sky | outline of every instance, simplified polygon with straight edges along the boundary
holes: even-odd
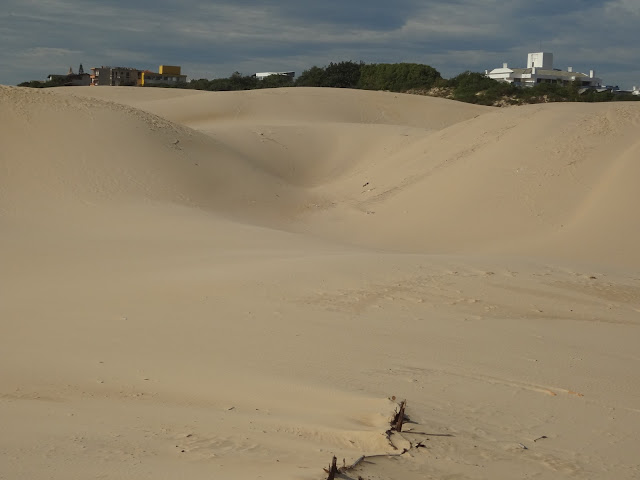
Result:
[[[180,65],[189,79],[229,77],[235,71],[248,75],[264,71],[294,71],[298,74],[311,67],[346,60],[380,63],[410,62],[427,64],[435,68],[447,79],[467,70],[484,72],[508,62],[511,67],[525,67],[528,52],[550,51],[554,56],[554,67],[588,73],[592,68],[605,84],[628,89],[640,83],[640,0],[510,0],[324,0],[313,2],[297,0],[219,0],[1,0],[0,19],[0,84],[13,85],[23,81],[44,80],[50,73],[64,74],[71,66],[75,73],[82,62],[85,72],[96,66],[107,65],[156,70],[160,64]]]

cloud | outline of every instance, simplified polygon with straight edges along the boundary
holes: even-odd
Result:
[[[466,70],[482,71],[507,61],[514,65],[524,64],[528,51],[552,51],[559,65],[596,69],[607,83],[638,84],[637,26],[640,22],[640,2],[633,0],[594,1],[590,0],[551,0],[499,2],[495,0],[395,0],[340,0],[307,3],[291,0],[225,0],[213,2],[186,0],[179,2],[164,0],[112,1],[107,4],[100,0],[5,0],[0,19],[0,82],[14,84],[25,79],[40,78],[54,68],[61,72],[82,61],[86,66],[109,64],[155,68],[161,63],[181,64],[190,77],[226,76],[236,70],[246,73],[275,69],[294,69],[299,72],[311,66],[348,59],[375,62],[413,61],[430,64],[448,77]],[[46,48],[65,53],[39,57],[33,53]],[[616,78],[610,78],[608,72],[616,72]]]

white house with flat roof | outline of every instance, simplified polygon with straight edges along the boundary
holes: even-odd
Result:
[[[270,76],[274,75],[279,76],[286,76],[292,78],[294,78],[295,74],[295,72],[291,71],[287,72],[262,72],[256,73],[252,76],[254,76],[259,79],[263,79]]]
[[[507,63],[503,63],[502,68],[496,68],[490,71],[486,70],[485,75],[490,78],[500,81],[511,83],[520,86],[533,86],[537,84],[544,83],[561,84],[565,85],[578,81],[582,87],[595,88],[602,86],[602,80],[595,76],[594,70],[590,70],[589,74],[578,72],[574,72],[572,67],[567,67],[567,71],[553,68],[553,54],[546,52],[528,53],[527,63],[525,68],[510,68]]]

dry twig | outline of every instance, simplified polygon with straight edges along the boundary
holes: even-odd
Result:
[[[338,472],[337,463],[337,459],[334,455],[329,469],[324,469],[328,474],[327,480],[335,480],[335,476]]]
[[[399,411],[394,418],[392,422],[392,428],[396,430],[397,432],[401,432],[402,430],[403,424],[405,417],[405,413],[404,415],[406,404],[406,400],[404,400],[400,403],[400,407]]]

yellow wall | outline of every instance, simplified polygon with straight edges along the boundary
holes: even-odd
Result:
[[[172,75],[180,75],[181,73],[181,68],[180,66],[176,66],[160,65],[159,69],[159,73],[161,74]]]

